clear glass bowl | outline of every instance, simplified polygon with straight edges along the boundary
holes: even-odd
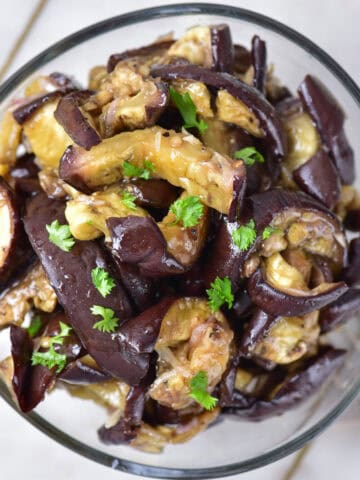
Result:
[[[257,424],[228,418],[184,445],[168,446],[163,454],[158,455],[142,453],[125,446],[105,446],[98,441],[96,430],[104,422],[105,412],[88,401],[71,398],[63,389],[55,390],[32,414],[23,416],[36,427],[63,445],[93,460],[118,470],[141,475],[163,478],[214,478],[251,470],[277,460],[297,450],[326,428],[349,404],[360,390],[360,322],[355,320],[330,336],[333,343],[348,349],[345,365],[327,385],[304,405],[281,416]],[[85,84],[88,70],[95,65],[104,63],[109,54],[149,43],[160,34],[172,31],[178,36],[188,27],[198,24],[211,24],[225,22],[230,25],[234,41],[248,45],[253,34],[257,33],[266,40],[270,59],[275,65],[277,76],[294,91],[307,72],[319,77],[337,97],[347,113],[346,129],[358,159],[360,154],[360,139],[358,132],[360,121],[360,90],[342,68],[322,50],[309,40],[286,26],[259,14],[238,8],[211,4],[180,4],[146,9],[112,18],[93,25],[65,38],[40,54],[15,73],[0,87],[0,110],[4,109],[11,98],[20,93],[25,83],[33,76],[54,71],[61,71],[73,75]],[[0,384],[0,392],[3,398],[15,408],[5,386]],[[7,353],[3,342],[0,352],[3,356]]]

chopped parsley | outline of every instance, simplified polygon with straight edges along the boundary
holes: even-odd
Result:
[[[90,310],[93,315],[97,315],[102,317],[102,319],[94,324],[93,328],[105,333],[113,333],[118,325],[119,319],[115,317],[115,313],[112,309],[103,307],[98,305],[93,305]]]
[[[50,369],[57,367],[56,373],[60,373],[64,369],[66,365],[66,354],[60,354],[54,350],[54,345],[62,345],[65,337],[69,336],[71,329],[68,325],[62,322],[59,322],[60,329],[60,333],[50,339],[49,344],[50,345],[48,350],[44,352],[34,352],[31,359],[32,365],[41,365],[46,367]]]
[[[133,178],[138,178],[147,180],[151,177],[150,176],[155,170],[153,163],[147,160],[144,160],[144,167],[138,167],[134,165],[127,161],[124,161],[123,166],[123,172],[126,177]]]
[[[182,222],[183,226],[186,228],[196,226],[203,214],[203,205],[197,196],[189,196],[182,199],[178,199],[171,205],[169,210],[175,215],[176,220],[174,223]]]
[[[196,107],[188,91],[183,95],[178,92],[170,85],[170,96],[172,100],[175,104],[181,115],[184,121],[184,128],[186,129],[194,127],[197,128],[200,133],[203,133],[208,127],[207,123],[201,118],[199,122],[197,119]]]
[[[219,310],[223,304],[227,303],[229,309],[232,307],[234,301],[234,297],[232,293],[230,279],[227,277],[224,278],[216,277],[214,281],[210,286],[211,288],[206,290],[209,300],[209,304],[210,308],[213,312]]]
[[[232,232],[232,237],[233,241],[240,251],[247,251],[254,243],[256,239],[257,233],[255,227],[255,223],[252,218],[246,225],[241,226]]]
[[[208,382],[208,374],[204,371],[199,371],[190,381],[190,386],[191,390],[190,397],[197,401],[201,405],[207,410],[211,410],[217,405],[218,399],[210,395],[207,390]]]
[[[42,323],[41,319],[39,315],[37,315],[33,317],[29,326],[27,329],[28,334],[33,338],[34,337],[37,335],[42,327]]]
[[[254,147],[247,147],[237,151],[233,154],[236,159],[242,159],[246,166],[251,166],[255,164],[255,162],[264,163],[264,158],[262,154]]]
[[[281,229],[277,228],[278,227],[267,226],[263,231],[262,235],[262,239],[265,240],[269,238],[271,234],[276,233],[281,233]]]
[[[46,229],[49,235],[49,240],[59,248],[65,252],[69,252],[75,244],[75,240],[72,235],[70,231],[69,225],[65,224],[66,225],[60,225],[58,220],[54,220],[50,225],[46,225]]]
[[[132,193],[128,191],[124,191],[122,194],[122,203],[128,208],[132,210],[136,210],[136,203],[135,205],[136,196],[132,194]]]
[[[113,279],[106,270],[100,267],[95,267],[97,268],[92,269],[91,274],[92,281],[94,285],[99,292],[104,298],[111,293],[112,289],[115,287],[115,283]]]

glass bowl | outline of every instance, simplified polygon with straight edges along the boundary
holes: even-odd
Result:
[[[100,443],[95,432],[104,421],[105,412],[88,401],[72,398],[62,389],[55,390],[33,413],[23,416],[36,427],[58,442],[88,458],[117,470],[140,475],[161,478],[216,478],[257,468],[275,461],[297,450],[325,429],[349,404],[360,390],[360,323],[355,319],[349,324],[329,336],[334,345],[347,348],[348,352],[344,366],[318,393],[299,408],[281,416],[258,423],[227,419],[183,445],[167,446],[164,453],[157,455],[140,452],[125,446],[107,446]],[[4,110],[10,99],[20,93],[24,85],[30,78],[39,74],[60,71],[73,75],[85,85],[88,69],[97,64],[103,64],[111,53],[147,44],[159,35],[171,31],[178,35],[191,25],[227,22],[230,26],[234,41],[248,45],[253,34],[257,33],[267,42],[270,61],[276,65],[276,75],[294,92],[306,73],[312,73],[321,79],[337,97],[347,113],[346,131],[358,158],[360,154],[360,138],[357,131],[360,121],[360,89],[336,62],[311,41],[284,25],[262,15],[235,7],[202,3],[198,4],[182,4],[152,8],[117,16],[88,27],[63,39],[40,54],[16,72],[0,87],[0,110]],[[0,384],[0,395],[15,408],[6,387]],[[6,342],[2,339],[0,353],[5,356]]]

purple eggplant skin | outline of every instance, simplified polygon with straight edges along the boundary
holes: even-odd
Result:
[[[218,25],[214,25],[210,27],[211,43],[211,48],[212,52],[213,62],[212,68],[216,71],[221,72],[227,72],[232,73],[234,64],[234,48],[232,40],[231,33],[229,26],[225,24]]]
[[[360,232],[360,209],[355,209],[348,211],[344,220],[344,225],[346,229],[355,232]]]
[[[246,72],[251,65],[251,54],[249,50],[245,47],[243,45],[235,44],[234,47],[234,65],[233,69],[235,73],[239,73],[242,74]]]
[[[254,421],[259,421],[276,415],[280,415],[296,407],[316,392],[332,373],[333,373],[342,365],[346,351],[341,349],[337,349],[330,347],[325,347],[320,350],[317,356],[312,358],[304,368],[304,369],[292,375],[284,381],[272,400],[256,400],[249,408],[237,409],[231,412],[243,418]]]
[[[136,313],[140,313],[155,303],[156,299],[156,283],[152,278],[141,275],[137,266],[128,263],[120,262],[118,258],[114,257],[113,259],[125,289],[130,299],[133,302]]]
[[[165,65],[161,66],[154,66],[151,70],[151,74],[156,77],[160,77],[165,80],[185,79],[203,82],[208,86],[220,90],[224,89],[231,95],[243,102],[258,119],[265,136],[271,155],[274,159],[281,160],[286,153],[286,138],[280,118],[272,105],[254,88],[248,85],[227,73],[223,73],[215,72],[209,69],[193,65]]]
[[[245,356],[249,356],[259,340],[263,338],[274,324],[279,317],[270,315],[262,310],[257,308],[254,313],[244,330],[243,334],[240,340],[239,349],[241,353]]]
[[[165,180],[159,179],[153,179],[145,180],[139,179],[132,182],[129,186],[132,194],[136,196],[135,203],[141,206],[156,208],[168,209],[173,202],[179,197],[179,189],[175,187]]]
[[[114,269],[108,261],[107,252],[95,241],[77,242],[69,252],[65,252],[49,241],[46,225],[57,219],[61,225],[66,223],[64,213],[65,205],[58,201],[50,199],[45,195],[38,195],[30,201],[24,221],[27,234],[57,295],[59,302],[63,307],[75,331],[86,349],[101,368],[116,378],[120,378],[130,384],[137,384],[146,373],[148,366],[147,358],[139,357],[133,352],[129,355],[120,350],[123,346],[114,338],[114,334],[104,333],[92,327],[99,318],[92,315],[90,310],[93,305],[100,305],[113,310],[121,326],[125,320],[132,316],[132,308]],[[104,299],[93,284],[91,278],[91,271],[97,267],[105,268],[115,281],[115,286],[110,294]]]
[[[214,241],[210,244],[207,257],[204,263],[204,280],[206,288],[210,288],[210,284],[214,281],[216,277],[223,278],[227,277],[230,279],[232,286],[232,291],[234,292],[239,288],[240,282],[240,270],[247,257],[247,252],[240,252],[238,248],[234,245],[231,233],[240,225],[236,222],[229,222],[227,218],[223,217],[220,222]]]
[[[15,166],[11,169],[10,174],[11,179],[9,179],[10,184],[12,185],[16,195],[21,200],[34,195],[40,192],[41,188],[38,177],[39,168],[36,164],[34,155],[26,153],[18,159]]]
[[[235,389],[235,382],[237,366],[233,364],[234,365],[230,365],[224,374],[220,383],[217,390],[217,395],[219,400],[218,404],[220,407],[234,409],[247,409],[251,407],[256,400],[255,398],[244,394],[241,392]]]
[[[118,258],[121,262],[125,262],[131,265],[136,265],[139,269],[140,274],[151,277],[159,277],[183,273],[185,269],[167,250],[167,244],[161,232],[156,223],[152,218],[148,217],[129,216],[121,218],[110,218],[106,221],[111,237],[112,245],[111,247],[113,255]]]
[[[26,237],[21,219],[22,209],[22,199],[10,187],[1,176],[0,179],[0,209],[5,211],[4,215],[8,216],[10,220],[9,229],[5,229],[3,224],[1,234],[4,238],[2,245],[0,259],[0,292],[7,287],[17,273],[24,270],[32,261],[34,257],[33,251]]]
[[[59,88],[65,90],[63,91],[77,90],[81,88],[77,81],[76,81],[72,78],[60,72],[54,72],[49,75],[50,78]]]
[[[322,308],[335,301],[345,293],[348,289],[346,283],[341,281],[333,284],[325,291],[316,295],[306,295],[300,296],[290,295],[282,291],[277,289],[268,283],[264,277],[262,268],[258,268],[250,277],[248,283],[248,292],[253,302],[260,308],[270,315],[277,316],[300,316]]]
[[[69,363],[66,368],[62,371],[58,377],[58,379],[66,383],[74,385],[86,385],[90,384],[103,382],[112,379],[111,375],[99,369],[94,366],[91,366],[84,362],[80,358]]]
[[[253,86],[259,91],[263,94],[265,93],[265,84],[267,69],[267,52],[266,45],[265,41],[261,40],[259,36],[255,35],[252,39],[252,47],[251,52],[252,64],[254,69],[254,73]]]
[[[153,55],[160,55],[170,48],[175,41],[176,40],[164,40],[146,46],[125,51],[121,53],[113,54],[109,57],[107,64],[107,72],[110,73],[114,70],[115,66],[121,61],[136,57],[145,57]]]
[[[321,310],[319,321],[321,329],[321,333],[325,333],[343,324],[357,313],[360,311],[360,287],[351,287],[347,292],[336,301],[325,308]]]
[[[345,117],[343,110],[331,92],[316,78],[308,74],[298,88],[298,92],[304,108],[309,114],[315,123],[323,143],[330,152],[341,179],[344,184],[352,184],[355,178],[354,155],[352,150],[347,140],[343,129]]]
[[[332,209],[340,199],[341,188],[341,184],[337,169],[336,168],[331,159],[325,150],[322,147],[318,152],[305,163],[293,171],[293,178],[301,190],[323,203],[329,208]]]
[[[109,428],[101,427],[98,431],[98,435],[101,441],[106,444],[119,444],[128,443],[136,437],[139,428],[141,424],[145,406],[146,396],[148,389],[155,378],[155,363],[153,360],[146,376],[138,386],[131,387],[127,395],[125,407],[123,415],[115,425]]]
[[[49,92],[39,96],[21,105],[13,111],[13,116],[18,124],[22,125],[38,110],[45,104],[59,97],[63,94],[60,90],[54,90],[56,91]]]
[[[360,238],[355,238],[350,241],[348,252],[348,264],[344,269],[340,277],[343,280],[349,285],[353,286],[354,285],[360,284]]]
[[[58,123],[61,124],[65,131],[76,144],[88,150],[101,142],[101,138],[97,132],[90,124],[81,111],[80,107],[82,103],[88,99],[92,92],[87,90],[83,90],[67,94],[61,98],[54,113],[54,115]]]
[[[31,359],[33,351],[33,342],[26,330],[13,324],[10,328],[11,352],[14,365],[14,373],[12,381],[13,389],[17,399],[18,404],[22,412],[26,413],[32,410],[42,401],[47,390],[54,381],[56,376],[55,369],[50,370],[42,365],[31,366]]]

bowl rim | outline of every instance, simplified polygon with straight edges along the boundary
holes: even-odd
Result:
[[[261,26],[278,34],[293,42],[313,56],[328,69],[343,85],[360,108],[360,90],[356,83],[344,69],[328,54],[312,41],[295,30],[269,17],[253,11],[237,7],[212,3],[179,3],[137,10],[109,18],[93,24],[65,37],[41,52],[11,75],[0,87],[0,102],[2,102],[26,79],[39,68],[77,45],[104,33],[126,26],[159,18],[197,14],[215,15],[238,19]],[[119,458],[82,443],[54,426],[34,411],[28,415],[20,412],[4,382],[0,379],[0,396],[25,419],[48,436],[69,449],[89,459],[123,472],[155,478],[178,479],[202,478],[207,479],[232,475],[261,467],[278,460],[298,450],[320,433],[344,411],[360,391],[360,377],[339,403],[323,418],[306,431],[284,444],[255,457],[242,461],[222,466],[197,469],[187,469],[151,466]]]

